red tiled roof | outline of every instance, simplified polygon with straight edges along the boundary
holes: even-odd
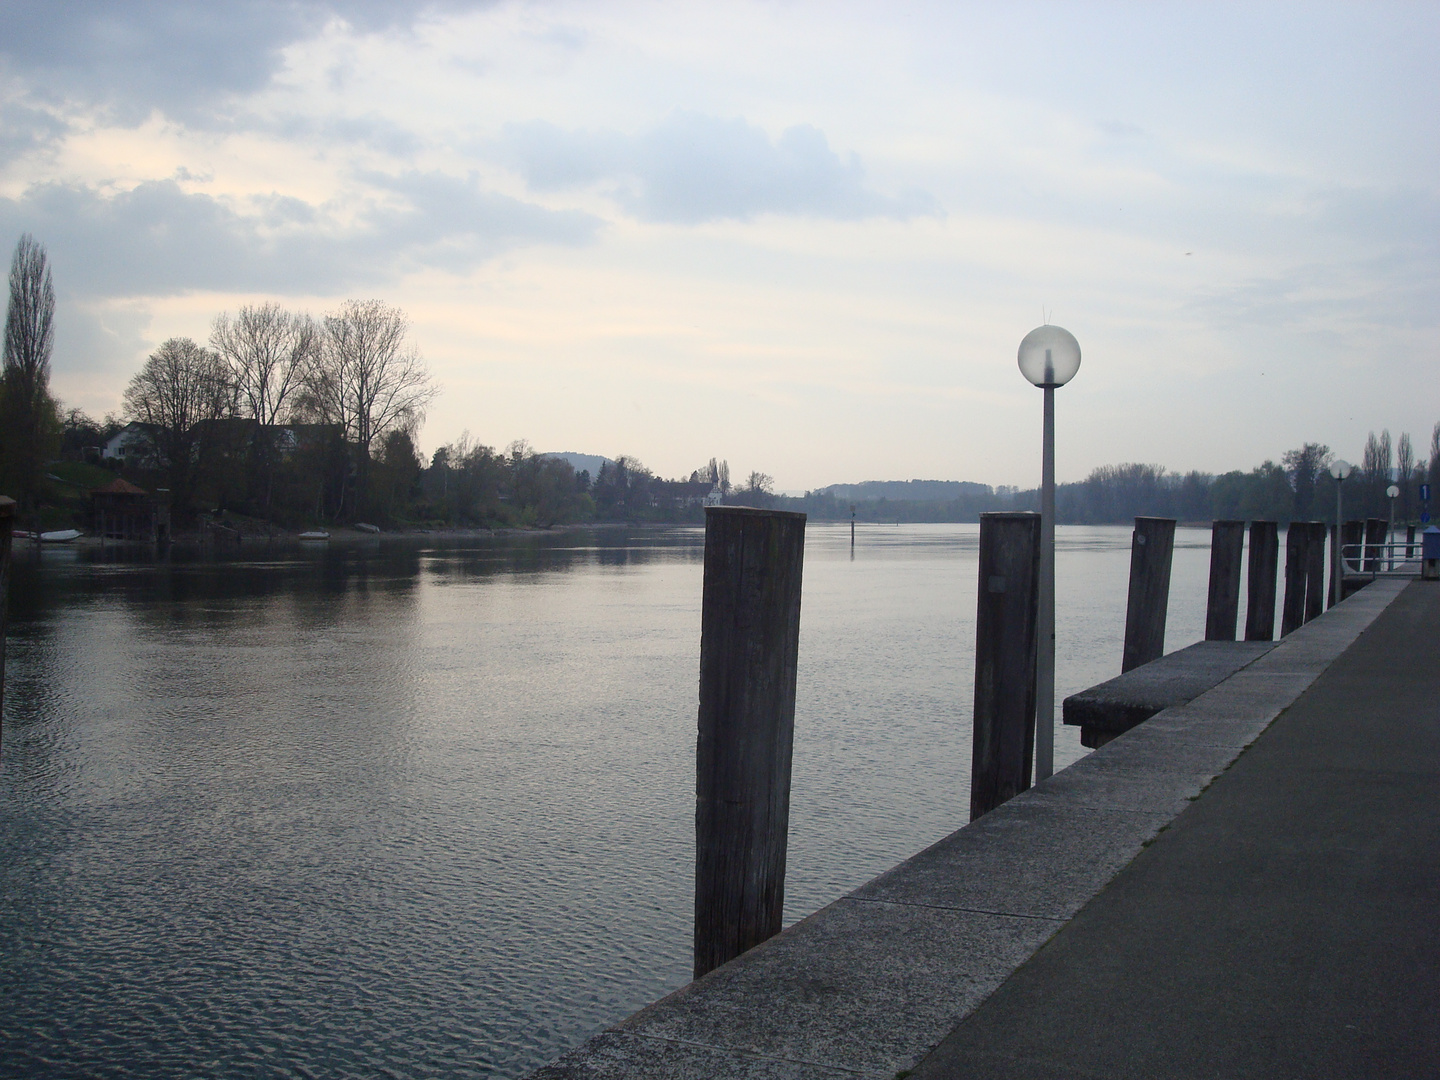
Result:
[[[91,493],[92,495],[105,494],[119,494],[144,495],[148,493],[121,478],[117,478],[110,483],[100,488],[94,489]]]

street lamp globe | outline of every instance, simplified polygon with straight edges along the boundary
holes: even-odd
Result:
[[[1338,459],[1333,462],[1329,468],[1330,473],[1334,479],[1341,481],[1345,480],[1351,473],[1354,467],[1342,459]]]
[[[1072,379],[1077,372],[1081,361],[1081,351],[1077,339],[1068,331],[1060,327],[1047,324],[1036,328],[1025,336],[1018,349],[1018,365],[1023,375],[1034,385],[1041,388],[1062,386]]]
[[[1393,499],[1397,498],[1400,493],[1400,488],[1396,485],[1392,484],[1387,488],[1386,493],[1387,497],[1393,500]]]

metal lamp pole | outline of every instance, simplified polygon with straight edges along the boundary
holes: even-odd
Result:
[[[1021,342],[1018,359],[1020,369],[1027,379],[1043,391],[1041,510],[1041,534],[1037,624],[1035,778],[1037,782],[1053,775],[1054,740],[1055,578],[1054,390],[1072,379],[1080,364],[1080,348],[1074,336],[1064,329],[1046,324],[1032,331]]]

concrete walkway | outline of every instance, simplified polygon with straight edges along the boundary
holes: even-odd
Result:
[[[1417,581],[1186,811],[918,1065],[913,1077],[1060,1078],[1440,1077],[1440,586]]]
[[[1240,671],[1186,705],[1169,708],[1085,758],[754,949],[603,1032],[533,1075],[546,1080],[665,1077],[895,1080],[896,1075],[1014,1077],[1440,1076],[1440,969],[1437,855],[1440,851],[1440,716],[1440,586],[1381,579],[1299,629]]]

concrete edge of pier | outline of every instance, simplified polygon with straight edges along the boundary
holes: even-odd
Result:
[[[1277,646],[1186,705],[1172,707],[731,962],[647,1007],[532,1074],[535,1080],[619,1078],[892,1078],[917,1064],[1150,843],[1361,635],[1409,583],[1407,579],[1380,579],[1280,641]]]

